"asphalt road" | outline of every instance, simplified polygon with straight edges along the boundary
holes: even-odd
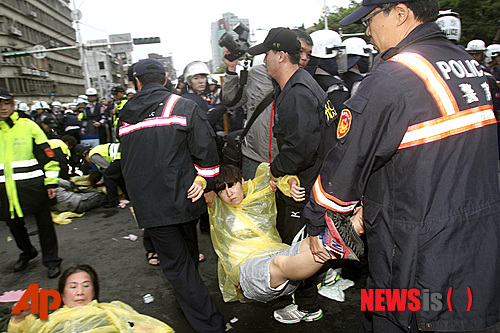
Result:
[[[59,254],[62,259],[62,270],[71,265],[84,263],[92,265],[98,273],[101,286],[100,300],[104,302],[119,300],[128,304],[141,313],[149,315],[165,322],[179,332],[193,332],[178,306],[169,283],[162,275],[160,268],[148,265],[142,243],[142,235],[128,208],[124,209],[117,208],[109,209],[100,208],[90,212],[67,225],[55,225],[59,243]],[[338,302],[319,296],[324,315],[322,319],[316,322],[291,325],[281,324],[273,319],[273,311],[289,304],[291,299],[281,299],[268,303],[251,302],[247,303],[224,303],[218,287],[217,276],[217,257],[212,248],[209,234],[199,233],[200,251],[205,254],[207,261],[200,263],[199,271],[208,288],[215,303],[227,322],[236,317],[236,322],[230,324],[233,332],[337,332],[347,333],[357,332],[361,315],[360,306],[360,290],[364,285],[367,274],[366,264],[348,263],[344,267],[343,277],[355,281],[355,286],[345,290],[345,302]],[[17,259],[19,252],[14,241],[8,241],[10,233],[5,223],[0,221],[0,257],[2,258],[0,268],[0,294],[11,290],[26,289],[30,283],[39,283],[41,288],[56,289],[57,279],[52,280],[47,278],[47,269],[41,264],[41,255],[31,261],[25,272],[13,273],[12,267]],[[34,219],[28,216],[27,225],[33,243],[40,253],[40,248]],[[143,299],[144,294],[151,294],[154,298],[154,302],[146,304]],[[139,241],[132,241],[122,238],[131,234],[139,236]]]

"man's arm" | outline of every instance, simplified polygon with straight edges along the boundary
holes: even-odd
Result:
[[[198,106],[194,104],[194,108],[191,120],[191,129],[188,136],[188,143],[190,154],[196,169],[199,176],[203,177],[207,182],[207,190],[214,189],[216,178],[219,173],[219,161],[215,138],[215,134],[212,129],[206,118],[202,113]]]

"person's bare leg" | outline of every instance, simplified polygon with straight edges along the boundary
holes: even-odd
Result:
[[[298,255],[292,256],[278,255],[272,259],[269,267],[270,271],[270,286],[274,289],[288,280],[303,280],[313,275],[322,267],[324,263],[320,263],[315,260],[310,247],[310,238],[308,237],[301,243]],[[361,207],[355,210],[354,215],[350,219],[358,235],[365,232],[364,231],[363,211]],[[333,260],[335,258],[330,255]]]
[[[288,280],[303,280],[315,274],[324,264],[315,261],[309,246],[309,238],[306,238],[300,245],[299,253],[297,255],[293,256],[278,255],[271,260],[270,267],[270,286],[274,289]]]

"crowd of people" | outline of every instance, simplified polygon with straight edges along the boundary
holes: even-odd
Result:
[[[35,214],[44,262],[50,279],[60,275],[61,260],[49,207],[83,212],[100,205],[115,209],[121,196],[129,200],[144,237],[149,265],[159,265],[191,327],[198,332],[224,332],[225,324],[197,270],[200,258],[196,228],[210,232],[219,261],[219,285],[225,302],[248,299],[265,302],[293,293],[293,303],[274,311],[274,319],[285,324],[317,321],[324,317],[318,298],[318,282],[333,273],[330,266],[335,259],[358,260],[366,257],[369,270],[367,289],[404,290],[415,288],[445,295],[450,287],[454,290],[453,311],[430,308],[364,312],[359,332],[496,331],[500,320],[500,286],[496,280],[500,273],[497,256],[500,251],[500,191],[498,173],[500,132],[497,128],[500,73],[500,45],[472,39],[465,47],[459,45],[458,15],[450,11],[439,12],[438,0],[410,0],[406,1],[364,0],[359,8],[339,22],[343,25],[362,23],[372,44],[359,37],[343,39],[335,30],[319,30],[309,34],[302,29],[273,28],[262,42],[247,49],[252,63],[230,60],[231,50],[223,49],[223,61],[227,69],[220,86],[201,60],[188,63],[175,87],[166,76],[164,65],[154,59],[143,59],[129,68],[129,88],[117,86],[110,91],[114,101],[100,99],[93,87],[67,105],[37,101],[31,106],[15,103],[13,94],[1,87],[0,106],[1,211],[21,252],[13,271],[23,271],[38,253],[29,240],[23,216]],[[123,305],[98,303],[98,282],[93,268],[83,265],[66,272],[59,288],[66,306],[50,315],[56,325],[78,317],[70,308],[84,306],[102,314],[127,311],[144,327],[170,328]],[[241,160],[225,164],[227,134],[241,129]],[[107,193],[75,193],[70,177],[76,173],[87,174],[93,187],[103,184]],[[21,315],[11,318],[11,329],[48,324]],[[81,288],[82,299],[75,305],[67,296],[67,283]]]

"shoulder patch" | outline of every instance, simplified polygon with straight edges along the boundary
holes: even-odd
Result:
[[[340,139],[347,135],[347,134],[350,129],[352,118],[351,112],[347,109],[343,109],[341,113],[341,115],[337,130],[337,138]]]
[[[324,109],[325,119],[328,126],[332,126],[331,125],[338,116],[337,110],[335,108],[333,104],[330,99],[328,99],[324,107]]]
[[[55,156],[55,154],[53,150],[49,147],[47,148],[45,148],[44,151],[47,157],[51,158]]]

